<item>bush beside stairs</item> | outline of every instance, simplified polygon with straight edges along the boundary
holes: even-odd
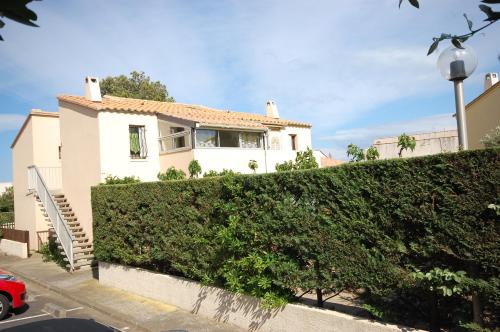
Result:
[[[74,238],[73,245],[73,266],[75,270],[82,270],[91,268],[94,265],[93,246],[89,238],[78,220],[67,199],[63,193],[54,193],[52,196],[57,205],[60,212],[64,219],[64,221],[71,231]],[[69,259],[66,255],[54,230],[51,222],[41,201],[36,197],[40,207],[48,224],[50,236],[54,237],[55,241],[58,245],[57,247],[66,262],[69,262]],[[71,265],[69,263],[65,265],[68,270],[71,270]]]

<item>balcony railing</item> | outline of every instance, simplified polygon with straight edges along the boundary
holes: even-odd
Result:
[[[165,136],[159,138],[159,147],[160,153],[167,153],[174,152],[191,149],[192,143],[191,134],[191,130],[188,130],[176,133]]]
[[[52,191],[57,191],[62,189],[62,174],[61,167],[37,167],[39,174],[43,178],[48,189]],[[36,174],[33,172],[28,172],[28,183],[29,189],[34,189],[34,178],[31,178]]]

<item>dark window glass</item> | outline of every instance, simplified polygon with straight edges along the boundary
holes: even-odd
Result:
[[[238,132],[230,131],[219,131],[220,148],[221,147],[239,147],[239,134]]]

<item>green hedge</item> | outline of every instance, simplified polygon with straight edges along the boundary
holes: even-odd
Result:
[[[93,187],[92,192],[95,254],[98,260],[146,268],[180,275],[264,298],[268,304],[277,304],[291,300],[298,291],[315,290],[321,306],[321,295],[344,290],[365,290],[366,301],[381,310],[385,319],[393,317],[432,321],[451,326],[472,320],[470,295],[479,294],[485,318],[494,325],[500,301],[500,258],[498,218],[487,204],[499,202],[500,164],[500,149],[464,152],[416,158],[345,164],[331,168],[260,175],[240,175],[207,179]]]
[[[0,212],[0,226],[3,224],[9,224],[14,223],[14,212]]]

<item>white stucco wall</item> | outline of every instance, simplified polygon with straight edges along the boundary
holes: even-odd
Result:
[[[28,254],[27,243],[23,243],[11,240],[5,239],[0,239],[0,252],[4,253],[11,256],[14,256],[22,258],[28,258]]]
[[[274,172],[277,163],[282,163],[289,160],[295,160],[297,151],[305,151],[308,147],[311,148],[311,132],[310,128],[293,127],[288,127],[280,131],[273,130],[268,132],[269,147],[273,137],[278,137],[280,141],[280,150],[269,149],[265,152],[264,149],[222,148],[200,148],[198,147],[194,149],[194,159],[198,160],[202,168],[203,173],[213,170],[220,172],[224,169],[230,169],[236,172],[245,173],[252,173],[248,166],[249,160],[256,160],[258,165],[257,173],[266,173]],[[297,150],[292,150],[290,134],[297,134]]]
[[[100,151],[101,171],[101,180],[110,175],[121,177],[128,176],[134,176],[138,177],[143,181],[156,181],[158,172],[160,171],[160,165],[158,141],[158,123],[156,115],[140,113],[129,113],[107,112],[101,111],[98,116],[99,126]],[[143,159],[131,159],[130,154],[129,125],[145,126],[146,132],[147,158]]]
[[[194,152],[194,158],[199,161],[203,173],[209,172],[211,169],[219,172],[225,169],[230,169],[236,172],[245,173],[250,173],[253,172],[249,169],[248,164],[250,160],[256,160],[258,165],[257,173],[265,173],[265,158],[264,149],[252,149],[230,148],[197,148],[193,150]]]
[[[292,151],[292,147],[290,135],[296,135],[297,145],[297,151],[302,151],[308,148],[312,148],[311,137],[311,128],[295,127],[287,127],[282,130],[278,132],[276,131],[269,131],[269,137],[277,136],[281,137],[280,138],[281,151]]]
[[[207,286],[182,278],[121,265],[99,262],[99,283],[108,286],[114,287],[159,301],[177,306],[194,314],[237,326],[249,331],[262,332],[303,332],[307,331],[364,332],[386,332],[409,331],[421,332],[420,330],[389,324],[384,324],[330,310],[310,307],[298,304],[289,304],[278,309],[267,310],[262,307],[259,299],[246,295],[233,293],[219,288]]]

